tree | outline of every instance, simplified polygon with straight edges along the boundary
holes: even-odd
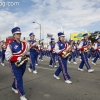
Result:
[[[90,33],[91,35],[89,37],[89,41],[90,39],[92,43],[96,42],[96,37],[99,35],[100,38],[100,31],[95,31],[94,33]]]

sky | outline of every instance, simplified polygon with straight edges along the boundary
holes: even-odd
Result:
[[[53,34],[53,37],[57,40],[58,38],[57,33],[61,31],[64,31],[64,33],[67,39],[71,38],[70,37],[70,34],[76,32],[80,32],[85,31],[85,32],[89,31],[92,32],[100,30],[100,0],[0,0],[0,39],[4,39],[7,37],[12,35],[11,30],[14,26],[15,21],[21,29],[22,34],[22,38],[24,37],[29,38],[29,34],[31,30],[35,35],[36,39],[40,39],[40,26],[38,25],[41,24],[41,38],[45,40],[43,41],[48,41],[47,37],[46,39],[48,33],[51,34]],[[37,22],[37,23],[31,23],[33,22]],[[8,4],[9,2],[9,6]]]

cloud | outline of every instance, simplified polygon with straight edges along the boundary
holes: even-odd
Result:
[[[39,29],[35,29],[40,27],[39,26],[39,25],[35,23],[34,24],[31,22],[35,21],[41,24],[42,28],[44,31],[44,36],[46,39],[46,34],[49,33],[55,34],[54,35],[56,38],[57,36],[57,32],[61,31],[61,27],[63,27],[64,31],[68,39],[70,36],[69,32],[70,33],[72,33],[78,31],[88,30],[86,27],[92,27],[90,26],[94,23],[97,25],[100,20],[100,0],[82,0],[84,1],[78,0],[32,0],[28,2],[34,2],[31,4],[33,5],[29,7],[29,11],[27,12],[23,11],[15,12],[5,10],[1,10],[0,13],[0,23],[3,23],[1,24],[0,25],[0,29],[1,27],[0,34],[4,33],[3,34],[2,38],[3,37],[11,35],[10,29],[11,30],[15,21],[19,23],[17,24],[20,26],[23,33],[23,36],[28,37],[28,35],[31,29],[36,35],[36,39],[37,37],[39,40],[40,33]],[[42,36],[43,39],[43,31],[42,32],[41,30]],[[89,32],[90,31],[93,29],[89,30]],[[22,0],[24,1],[26,0]],[[85,26],[85,29],[84,28]]]

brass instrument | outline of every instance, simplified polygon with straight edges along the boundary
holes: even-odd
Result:
[[[28,62],[28,58],[26,55],[22,56],[20,63],[19,61],[15,62],[16,67],[20,67],[23,63]]]
[[[87,48],[84,49],[84,52],[89,52],[91,47],[92,46],[88,45]]]
[[[70,54],[70,49],[67,49],[65,50],[66,54],[62,54],[62,57],[65,58],[69,56]]]
[[[69,56],[70,55],[70,51],[74,42],[72,40],[70,47],[69,48],[65,50],[66,54],[62,54],[62,57],[65,58]]]
[[[25,53],[23,53],[21,57],[22,57],[20,62],[18,61],[15,62],[15,66],[18,67],[19,67],[26,62],[28,62],[28,58],[29,59],[27,55],[27,52],[31,49],[29,48],[28,48]],[[26,43],[27,43],[27,42],[26,41]]]
[[[86,47],[84,50],[84,52],[88,52],[89,51]]]

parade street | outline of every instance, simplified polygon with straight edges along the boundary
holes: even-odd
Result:
[[[44,61],[39,61],[39,65],[37,66],[36,66],[38,73],[39,74],[35,74],[31,73],[27,70],[29,65],[29,63],[27,64],[27,68],[25,73],[24,76],[24,87],[26,95],[26,98],[29,100],[100,100],[100,64],[99,62],[100,60],[97,61],[97,66],[91,65],[91,67],[96,70],[92,73],[88,73],[85,66],[84,67],[84,72],[78,71],[77,69],[79,65],[80,60],[77,60],[78,64],[76,64],[76,65],[72,63],[68,64],[68,71],[71,77],[72,84],[69,84],[65,83],[63,78],[62,73],[61,73],[59,77],[61,78],[60,80],[56,80],[53,76],[56,68],[48,67],[49,59],[50,58],[44,57]],[[13,78],[10,69],[9,64],[6,60],[5,62],[5,66],[0,65],[0,100],[19,100],[19,98],[18,94],[15,94],[11,89],[11,85],[13,81]],[[91,59],[90,62],[89,60],[90,64],[91,64]]]

